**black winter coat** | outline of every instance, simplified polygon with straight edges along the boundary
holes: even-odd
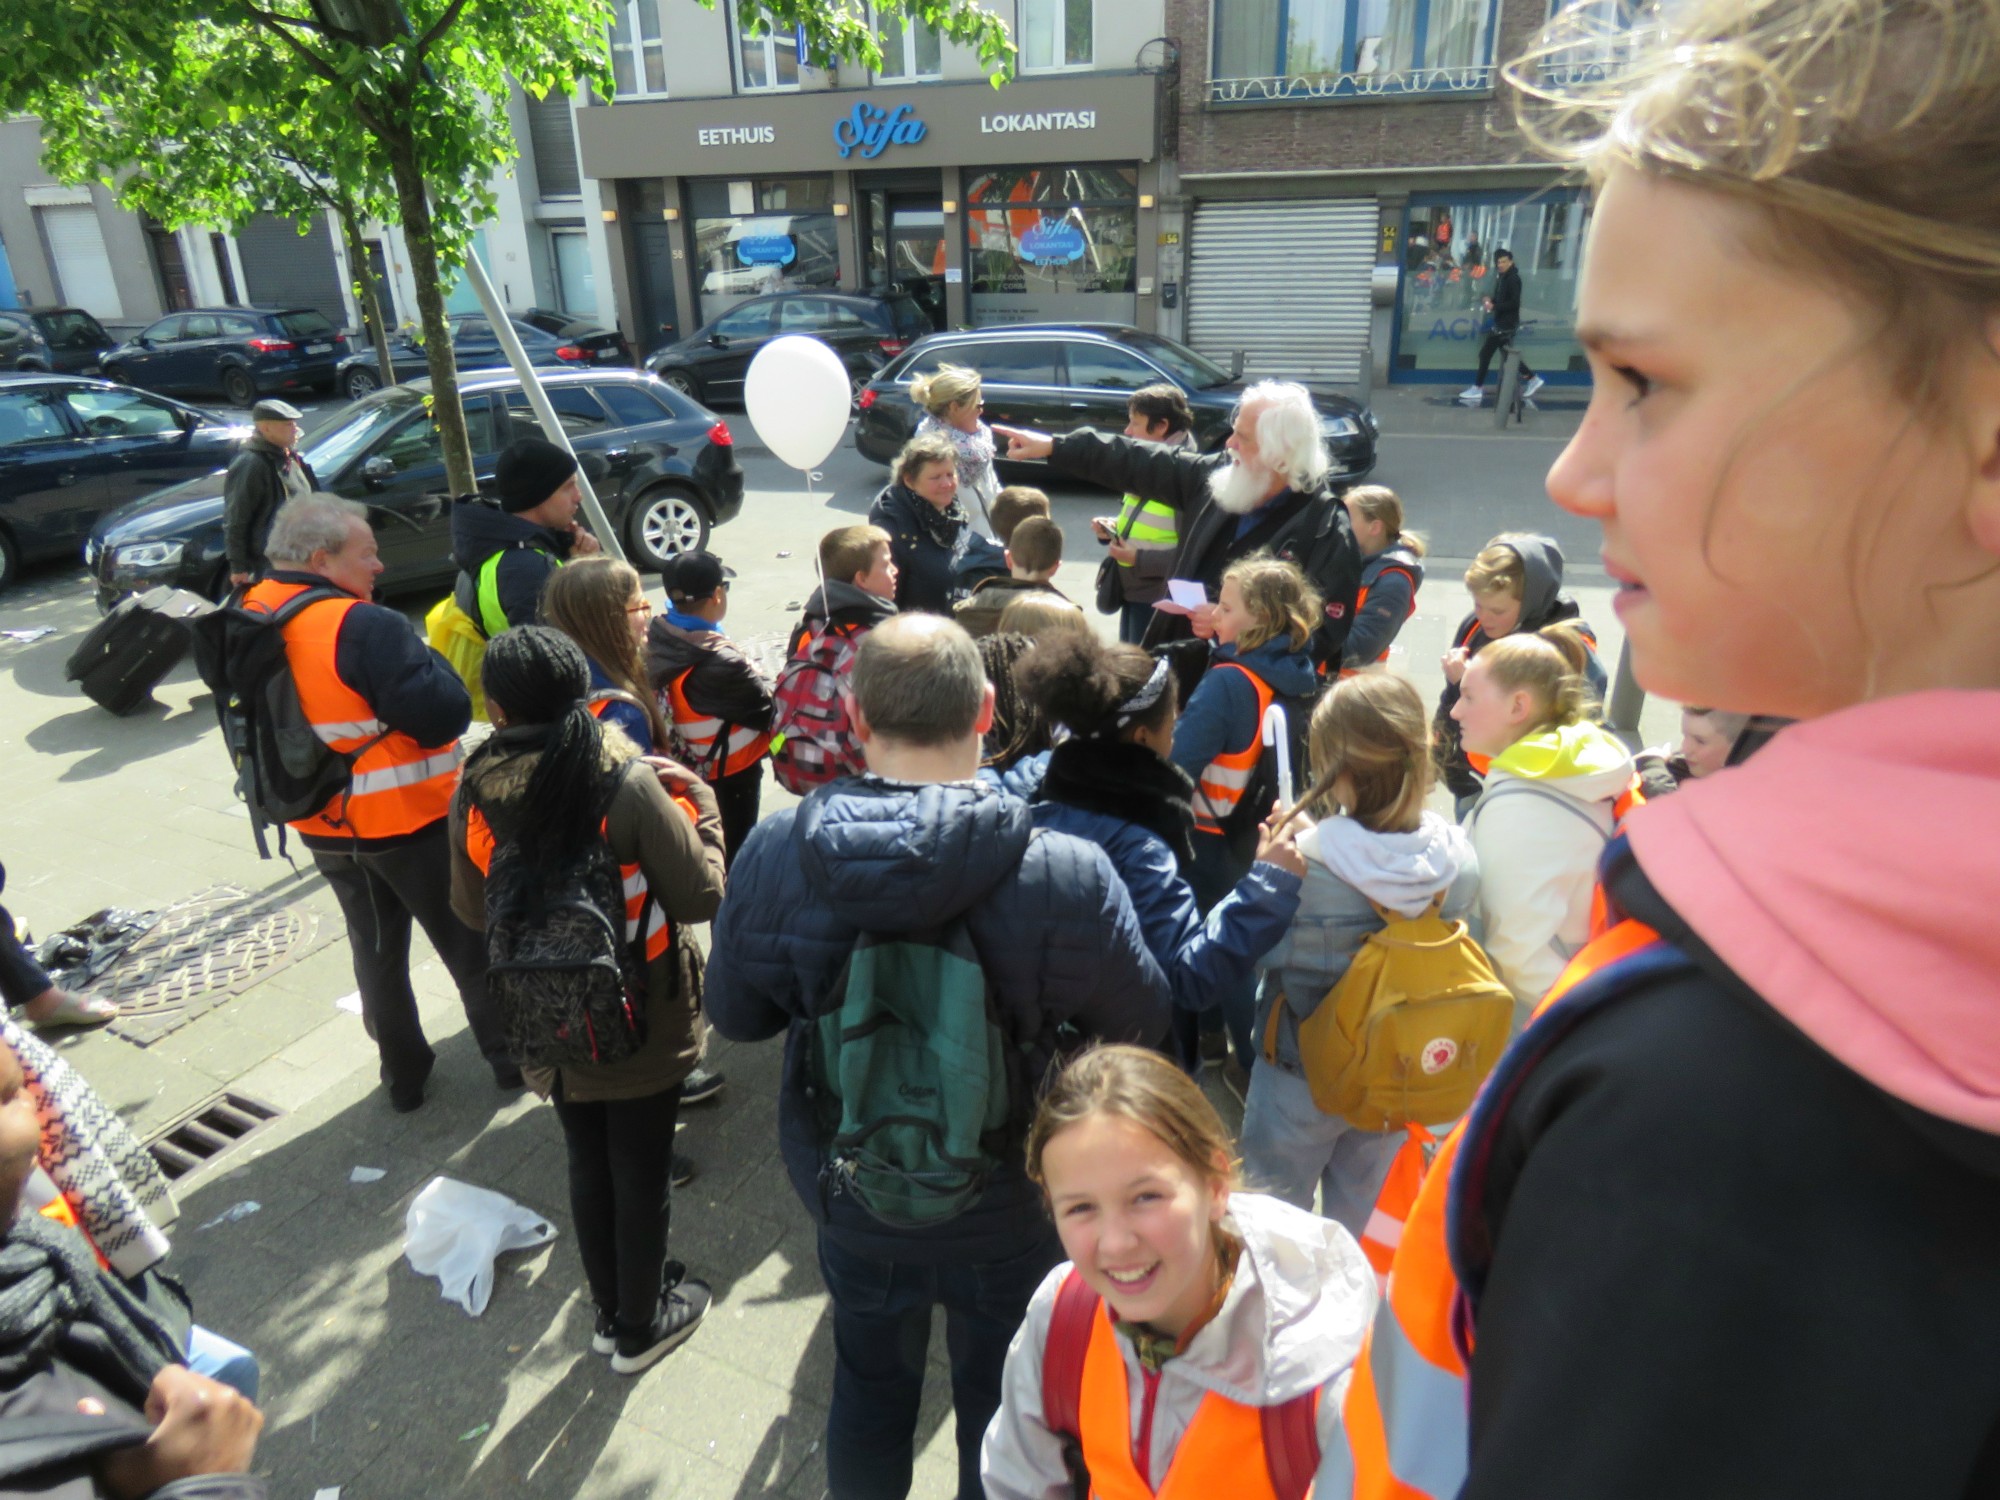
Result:
[[[287,494],[282,473],[289,463],[298,465],[310,490],[319,489],[317,476],[301,456],[278,447],[254,432],[227,468],[224,486],[224,521],[226,558],[231,573],[253,573],[267,566],[266,548],[272,523]]]
[[[454,591],[458,606],[484,631],[486,627],[477,600],[478,575],[488,557],[504,552],[497,569],[496,583],[500,607],[509,627],[538,623],[541,594],[551,574],[570,556],[573,535],[534,524],[478,498],[462,498],[454,502],[451,514],[452,557],[459,569]]]
[[[898,574],[895,603],[899,611],[920,611],[950,616],[964,585],[956,570],[974,533],[963,507],[955,500],[942,512],[897,481],[884,488],[871,506],[868,521],[891,534],[891,555]]]

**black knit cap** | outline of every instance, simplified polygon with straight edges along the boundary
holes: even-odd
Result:
[[[483,656],[483,686],[488,696],[502,706],[511,722],[519,724],[553,724],[590,693],[590,670],[584,652],[567,634],[544,626],[519,626],[492,638]]]
[[[501,507],[507,513],[517,513],[534,507],[546,500],[578,470],[578,463],[574,456],[557,445],[537,437],[524,437],[508,445],[499,456],[496,468],[496,488]]]

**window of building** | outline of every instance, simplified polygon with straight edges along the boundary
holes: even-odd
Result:
[[[1210,102],[1245,102],[1297,97],[1329,97],[1486,90],[1491,87],[1494,0],[1215,0],[1214,59]]]
[[[1551,16],[1561,15],[1562,50],[1541,60],[1538,70],[1543,78],[1560,85],[1600,82],[1623,64],[1631,49],[1633,24],[1639,13],[1638,0],[1576,0],[1567,4],[1554,0],[1551,6]]]
[[[768,179],[696,180],[686,185],[687,220],[691,221],[701,322],[711,322],[742,299],[780,290],[832,289],[839,279],[839,257],[834,225],[830,176]]]
[[[799,84],[799,37],[795,28],[774,29],[767,21],[746,27],[737,19],[740,86],[744,92],[796,89]]]
[[[1024,15],[1020,61],[1024,72],[1090,67],[1094,56],[1094,0],[1023,0]]]
[[[667,87],[658,0],[615,0],[610,46],[616,96],[621,97],[666,95]]]
[[[1137,242],[1136,173],[1130,166],[1004,167],[966,173],[966,272],[973,321],[979,325],[1074,320],[1133,322]]]
[[[883,58],[882,65],[875,75],[877,81],[886,83],[933,80],[941,77],[941,40],[937,31],[919,21],[896,16],[876,17],[876,32]]]

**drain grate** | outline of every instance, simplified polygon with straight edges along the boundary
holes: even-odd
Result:
[[[176,1181],[221,1154],[282,1113],[277,1107],[240,1095],[226,1092],[188,1117],[156,1134],[146,1146],[168,1180]]]

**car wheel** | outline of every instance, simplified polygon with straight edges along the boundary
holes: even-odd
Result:
[[[19,566],[19,550],[11,537],[5,529],[0,529],[0,590],[5,590],[13,584],[18,574]]]
[[[691,494],[678,489],[662,487],[647,492],[635,501],[627,521],[627,539],[635,564],[661,572],[670,558],[685,552],[704,550],[709,539],[710,524],[706,510]]]
[[[686,371],[676,369],[661,374],[660,378],[671,388],[698,401],[701,395],[700,384],[692,374]]]
[[[357,368],[349,370],[343,379],[346,396],[350,399],[356,399],[371,393],[380,387],[380,381],[375,373],[362,368]]]
[[[253,405],[257,398],[256,384],[248,371],[238,367],[229,367],[222,372],[221,380],[224,397],[234,406],[245,407]]]

